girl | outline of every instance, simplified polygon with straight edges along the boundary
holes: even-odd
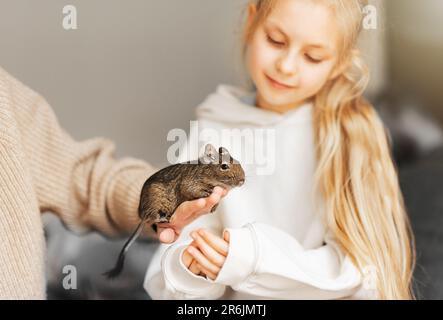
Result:
[[[414,256],[412,236],[383,125],[373,108],[362,96],[369,79],[368,72],[356,48],[356,44],[362,23],[362,4],[357,0],[260,0],[249,3],[244,37],[244,54],[248,71],[257,91],[251,92],[223,85],[197,109],[199,129],[268,129],[275,133],[275,164],[272,174],[256,175],[241,188],[232,190],[213,215],[204,216],[187,227],[175,245],[161,245],[147,271],[144,287],[153,298],[242,299],[260,298],[319,299],[358,298],[412,299],[411,284]],[[231,154],[242,163],[243,159],[234,147]],[[228,140],[222,140],[222,145],[230,148]],[[272,137],[261,136],[261,142]],[[256,168],[253,164],[244,171]]]

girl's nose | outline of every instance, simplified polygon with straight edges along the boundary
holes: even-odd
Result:
[[[296,74],[297,72],[297,59],[295,54],[287,53],[286,52],[277,62],[277,67],[278,71],[285,75],[292,76]]]

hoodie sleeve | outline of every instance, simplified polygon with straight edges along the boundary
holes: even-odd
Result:
[[[184,250],[192,241],[189,233],[199,228],[205,228],[220,234],[221,230],[217,213],[212,213],[201,217],[185,228],[176,243],[171,245],[162,244],[154,255],[146,274],[144,283],[144,287],[152,299],[175,299],[179,300],[184,299],[219,299],[224,293],[225,289],[225,285],[211,281],[205,277],[195,275],[186,268],[182,262],[181,257]]]
[[[284,232],[274,227],[259,223],[253,223],[237,229],[226,229],[230,234],[230,245],[228,255],[224,265],[214,282],[232,287],[234,290],[270,298],[283,299],[337,299],[362,297],[367,299],[370,293],[362,290],[360,273],[348,256],[344,255],[333,238],[327,235],[323,246],[316,249],[305,250],[297,240]]]

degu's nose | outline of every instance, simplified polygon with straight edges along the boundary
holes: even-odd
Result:
[[[239,181],[239,186],[242,186],[244,184],[245,180],[244,178]]]

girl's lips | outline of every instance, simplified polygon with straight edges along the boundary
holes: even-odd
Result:
[[[273,79],[267,75],[265,75],[265,76],[269,82],[274,88],[287,90],[290,89],[294,89],[294,87],[293,86],[289,86],[281,83]]]

